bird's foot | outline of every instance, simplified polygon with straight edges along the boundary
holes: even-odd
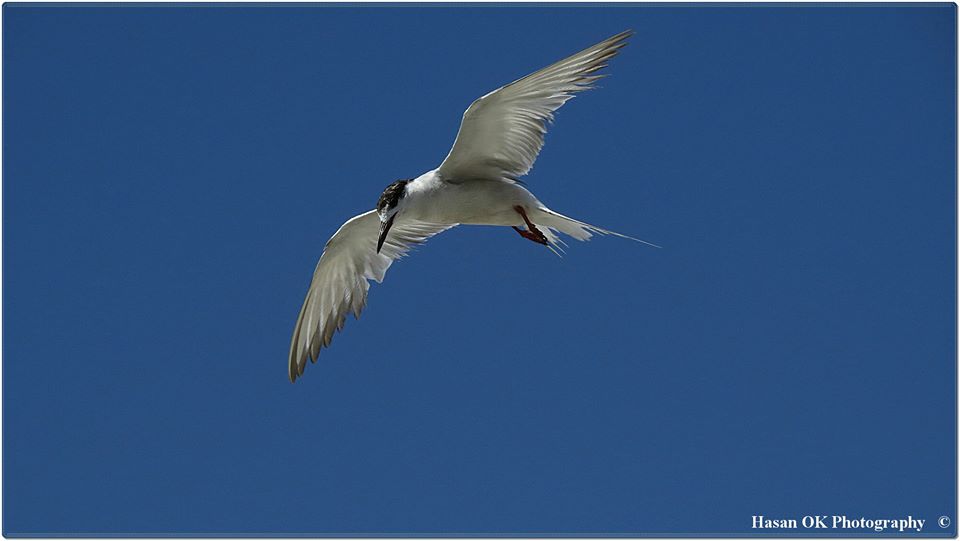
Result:
[[[512,226],[514,230],[524,238],[532,241],[539,244],[545,245],[549,245],[548,239],[546,237],[542,232],[537,229],[528,230],[524,230],[519,228],[515,226]]]
[[[549,244],[547,237],[530,221],[523,207],[517,204],[514,209],[523,219],[527,227],[527,230],[523,230],[513,225],[513,229],[524,238],[540,244],[548,246]]]

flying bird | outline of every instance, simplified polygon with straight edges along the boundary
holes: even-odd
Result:
[[[342,329],[348,312],[358,318],[365,305],[371,279],[381,283],[389,266],[413,247],[439,233],[462,224],[510,226],[522,237],[556,251],[563,246],[557,232],[585,241],[594,234],[609,234],[644,242],[564,216],[548,208],[518,181],[530,171],[543,145],[547,124],[553,120],[553,113],[577,93],[591,88],[609,59],[616,55],[633,33],[628,30],[478,98],[465,110],[454,145],[440,166],[415,178],[395,181],[382,192],[375,208],[350,219],[330,238],[317,265],[293,333],[289,355],[289,377],[292,382],[302,375],[308,358],[315,363],[321,348],[329,346],[335,332]]]

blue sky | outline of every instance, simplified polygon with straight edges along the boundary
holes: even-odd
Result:
[[[41,6],[6,3],[3,8],[4,131],[3,528],[6,535],[78,533],[735,533],[749,530],[752,515],[951,516],[955,513],[955,334],[956,8],[950,4],[902,6],[327,7]],[[360,321],[352,321],[295,386],[287,381],[286,356],[293,324],[324,241],[350,216],[371,208],[386,184],[433,169],[449,151],[464,107],[484,93],[628,27],[638,32],[599,88],[563,107],[527,183],[543,201],[562,213],[661,244],[660,250],[609,237],[573,245],[562,260],[504,228],[464,227],[442,234],[393,267]]]

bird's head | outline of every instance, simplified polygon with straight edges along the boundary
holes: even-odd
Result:
[[[406,187],[410,180],[399,180],[388,185],[380,196],[376,207],[380,221],[379,235],[377,245],[377,253],[379,253],[387,237],[389,231],[397,215],[403,207],[403,200],[406,193]]]

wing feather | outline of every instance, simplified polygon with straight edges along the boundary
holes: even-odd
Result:
[[[542,148],[548,123],[552,121],[554,112],[578,92],[592,88],[592,83],[606,75],[595,75],[624,45],[633,32],[626,31],[487,94],[473,102],[464,114],[456,140],[449,154],[438,169],[441,178],[450,182],[458,182],[480,179],[516,180],[529,172]]]
[[[291,382],[303,374],[307,360],[316,361],[321,348],[329,346],[335,333],[343,328],[347,314],[351,313],[358,319],[366,303],[370,279],[381,283],[392,262],[403,257],[412,247],[457,224],[435,224],[397,219],[379,254],[376,250],[379,223],[379,218],[375,209],[354,217],[344,223],[328,242],[315,270],[312,281],[297,320],[291,342],[289,357],[289,375]]]

